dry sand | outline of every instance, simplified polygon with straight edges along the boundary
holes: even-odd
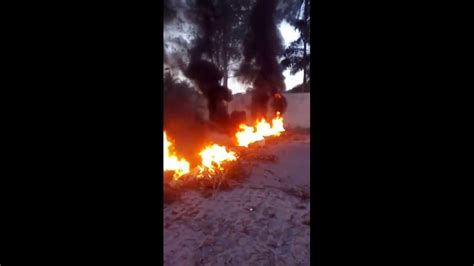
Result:
[[[300,135],[298,139],[285,138],[272,145],[268,144],[257,152],[275,154],[280,162],[258,162],[254,168],[250,177],[230,191],[219,191],[215,197],[204,198],[197,191],[188,191],[182,195],[181,200],[165,206],[164,211],[164,265],[182,266],[191,265],[309,265],[310,247],[309,249],[310,238],[309,213],[310,209],[309,192],[310,176],[309,135]]]

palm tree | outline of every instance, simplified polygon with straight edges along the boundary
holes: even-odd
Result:
[[[308,50],[308,46],[310,42],[310,25],[309,6],[309,0],[299,0],[289,7],[296,8],[296,12],[287,12],[291,15],[297,14],[295,16],[291,16],[286,18],[289,24],[299,31],[300,36],[297,40],[293,41],[285,51],[284,58],[281,63],[285,69],[290,69],[290,73],[293,75],[302,70],[303,72],[303,83],[302,81],[303,90],[308,90],[307,83],[309,79],[310,63]],[[303,9],[303,14],[301,14],[301,9]]]

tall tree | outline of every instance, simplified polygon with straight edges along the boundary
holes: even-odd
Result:
[[[216,7],[219,12],[219,17],[215,27],[217,27],[216,34],[214,38],[214,42],[216,51],[214,61],[223,73],[223,81],[222,79],[223,86],[227,87],[230,72],[232,71],[231,65],[239,61],[242,57],[241,50],[242,38],[245,34],[246,28],[246,24],[250,10],[253,4],[253,0],[218,0],[216,3]]]
[[[207,13],[212,14],[212,25],[208,28],[212,33],[211,41],[206,45],[206,49],[211,51],[206,59],[212,61],[219,69],[223,74],[222,85],[227,86],[228,79],[232,70],[232,65],[238,62],[242,58],[241,49],[242,39],[245,34],[247,18],[255,0],[210,0],[210,5],[213,8]],[[203,35],[202,29],[195,26],[200,24],[201,17],[198,15],[208,11],[200,9],[197,0],[186,0],[182,2],[177,1],[170,5],[171,0],[165,0],[165,14],[169,21],[173,21],[172,33],[165,34],[167,38],[164,46],[168,46],[167,51],[174,54],[174,59],[183,61],[187,61],[186,55],[192,47],[192,43]],[[179,33],[185,33],[187,40]],[[170,58],[173,57],[170,53]]]

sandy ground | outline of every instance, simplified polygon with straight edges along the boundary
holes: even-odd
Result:
[[[309,193],[310,175],[310,144],[308,135],[300,135],[296,138],[287,138],[272,145],[268,144],[257,152],[269,153],[277,156],[279,161],[275,163],[259,161],[254,168],[250,177],[231,191],[219,191],[214,199],[202,197],[200,193],[193,191],[186,192],[179,201],[174,202],[164,207],[164,265],[182,266],[191,265],[309,265],[310,247],[309,249],[310,237],[309,215],[310,207]]]

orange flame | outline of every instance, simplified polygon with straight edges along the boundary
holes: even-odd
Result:
[[[236,136],[238,144],[238,146],[241,146],[248,147],[249,144],[254,142],[259,141],[264,139],[262,135],[257,133],[255,128],[247,126],[243,124],[240,127],[241,131],[237,132],[235,136]]]
[[[227,151],[226,147],[217,145],[218,144],[212,144],[214,145],[209,145],[204,148],[199,154],[202,158],[202,162],[201,166],[198,166],[199,172],[198,177],[203,177],[206,172],[211,175],[215,174],[217,170],[223,170],[222,164],[229,161],[233,161],[237,160],[237,155],[231,151]]]
[[[190,172],[190,166],[189,162],[184,159],[178,159],[178,158],[174,152],[172,143],[168,140],[166,133],[167,132],[163,132],[164,134],[164,145],[163,149],[164,153],[164,171],[174,171],[173,178],[176,180],[181,176],[185,174]]]
[[[257,120],[255,127],[250,127],[243,124],[240,125],[240,131],[235,134],[237,140],[238,146],[242,146],[246,147],[250,144],[264,139],[264,137],[273,136],[280,136],[285,130],[283,124],[283,119],[278,111],[276,117],[272,121],[271,125],[263,118],[259,121]]]
[[[225,163],[237,160],[237,154],[234,152],[229,150],[224,146],[220,146],[216,144],[212,144],[205,147],[199,154],[202,161],[194,170],[197,170],[197,178],[207,177],[211,177],[219,171],[224,170]],[[266,137],[273,136],[280,136],[285,130],[283,124],[283,119],[278,112],[275,118],[269,123],[264,119],[257,120],[254,127],[243,124],[240,125],[240,131],[235,134],[239,146],[248,147],[249,144],[262,140]],[[185,174],[190,173],[190,164],[186,159],[178,157],[174,151],[173,143],[168,138],[166,132],[163,132],[164,136],[164,171],[174,171],[173,177],[176,181]]]

